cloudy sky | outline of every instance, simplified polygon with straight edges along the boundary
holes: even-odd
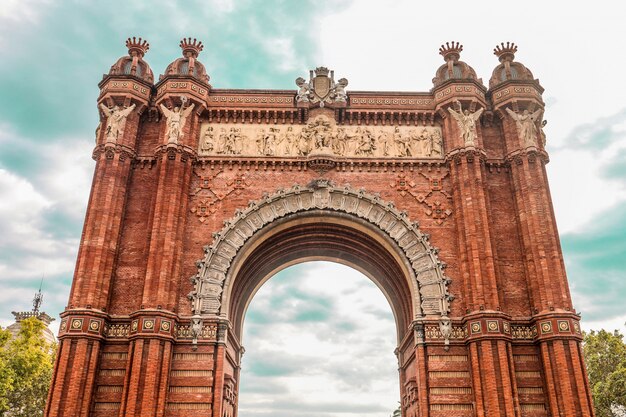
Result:
[[[487,83],[497,60],[491,50],[500,41],[514,41],[520,46],[516,58],[527,65],[545,88],[546,113],[551,187],[575,307],[582,312],[584,328],[622,328],[626,319],[626,112],[625,56],[622,44],[626,36],[619,1],[569,2],[566,8],[552,2],[527,1],[508,10],[501,1],[466,2],[366,1],[197,1],[105,2],[34,0],[1,0],[0,5],[0,325],[12,323],[11,311],[29,309],[32,296],[44,273],[45,310],[56,317],[66,303],[94,165],[90,157],[98,118],[96,106],[98,80],[125,51],[124,40],[129,36],[144,36],[152,46],[146,57],[157,77],[180,53],[178,42],[185,35],[199,38],[207,45],[201,56],[215,88],[295,88],[294,79],[323,64],[350,81],[349,89],[429,91],[435,70],[444,62],[436,51],[442,42],[456,40],[464,44],[463,57]],[[394,358],[395,334],[390,308],[374,285],[356,272],[329,264],[305,264],[285,270],[266,284],[252,302],[246,322],[244,371],[240,406],[242,417],[259,415],[294,416],[294,407],[303,410],[300,415],[387,416],[399,398]],[[340,275],[341,279],[328,282],[333,291],[325,292],[311,281]],[[348,357],[361,358],[356,364],[346,361]],[[292,346],[306,347],[293,354]]]

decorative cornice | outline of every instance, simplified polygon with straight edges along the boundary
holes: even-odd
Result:
[[[130,147],[124,145],[108,143],[96,145],[92,153],[92,158],[97,161],[103,154],[107,160],[114,159],[117,154],[120,161],[123,162],[127,160],[127,159],[134,160],[137,155],[134,149]]]
[[[179,160],[182,162],[194,162],[197,158],[197,152],[192,148],[188,146],[180,144],[172,143],[167,144],[158,146],[155,150],[154,156],[156,160],[163,159],[165,155],[168,160]]]

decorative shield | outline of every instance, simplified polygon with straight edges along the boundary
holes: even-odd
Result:
[[[312,81],[314,93],[320,100],[324,100],[329,94],[331,89],[331,80],[328,76],[324,75],[317,75]]]

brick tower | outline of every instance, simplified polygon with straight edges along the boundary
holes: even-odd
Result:
[[[402,416],[593,416],[592,404],[582,357],[579,317],[572,307],[545,170],[548,160],[543,132],[543,88],[524,65],[514,60],[516,45],[503,43],[493,51],[500,60],[486,88],[470,66],[459,59],[463,47],[454,41],[439,48],[445,62],[437,71],[431,92],[347,92],[348,81],[323,66],[296,80],[297,90],[214,90],[198,57],[204,46],[194,38],[181,40],[183,56],[171,63],[156,84],[144,56],[150,46],[140,38],[127,40],[129,55],[119,59],[100,83],[101,123],[93,156],[97,163],[69,303],[62,315],[58,358],[45,416],[193,416],[236,417],[245,309],[259,287],[280,269],[303,261],[324,259],[355,267],[376,282],[389,300],[396,319]]]

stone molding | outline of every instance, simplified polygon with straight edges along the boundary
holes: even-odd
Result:
[[[314,210],[326,210],[351,214],[366,220],[381,230],[401,248],[416,277],[420,296],[421,315],[447,316],[450,302],[454,297],[448,294],[447,286],[452,281],[444,275],[445,264],[438,259],[438,250],[430,245],[428,235],[420,231],[417,224],[409,220],[406,212],[397,210],[393,203],[382,201],[378,195],[369,193],[362,189],[356,190],[348,185],[341,187],[335,186],[326,180],[317,180],[305,187],[295,185],[286,191],[282,189],[272,194],[267,194],[260,200],[250,202],[246,209],[237,210],[233,218],[224,222],[224,228],[219,232],[213,234],[214,242],[209,246],[205,246],[205,257],[197,262],[198,272],[191,279],[195,289],[187,296],[192,303],[193,312],[207,317],[225,315],[221,308],[224,303],[222,298],[224,287],[232,261],[248,239],[265,226],[280,218],[292,214]]]

